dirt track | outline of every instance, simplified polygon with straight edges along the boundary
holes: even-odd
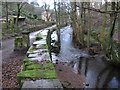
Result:
[[[22,66],[22,61],[25,55],[26,51],[20,51],[14,52],[14,39],[9,39],[2,41],[2,50],[0,50],[0,54],[2,54],[2,87],[5,88],[19,88],[19,87],[16,77],[16,75],[19,71],[20,73],[21,64]]]

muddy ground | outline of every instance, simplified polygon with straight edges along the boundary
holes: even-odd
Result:
[[[84,81],[84,76],[80,76],[80,75],[75,73],[71,70],[73,70],[71,67],[67,65],[69,63],[59,63],[54,65],[58,76],[60,81],[61,81],[62,84],[64,88],[84,88],[84,84],[85,80]]]

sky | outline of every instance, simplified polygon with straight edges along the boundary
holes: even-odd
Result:
[[[33,2],[31,1],[39,2],[37,3],[41,6],[45,4],[43,3],[45,3],[50,5],[50,9],[53,9],[54,7],[54,0],[29,0],[29,2]]]
[[[33,2],[34,1],[37,2],[40,5],[40,7],[43,6],[45,2],[45,3],[50,5],[50,9],[53,9],[54,8],[54,0],[28,0],[29,2]],[[101,2],[102,1],[102,3],[104,3],[104,0],[90,0],[96,2],[96,1]],[[78,1],[87,1],[87,0],[78,0]],[[60,0],[60,1],[65,1],[65,0]],[[74,1],[74,0],[71,0],[71,1]],[[111,1],[111,0],[108,0],[108,1]],[[115,0],[115,1],[117,1]],[[57,0],[58,1],[58,0]],[[66,1],[67,1],[67,0]],[[76,1],[77,1],[77,0]],[[119,1],[120,1],[120,0]]]

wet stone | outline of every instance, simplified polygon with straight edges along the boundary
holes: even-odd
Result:
[[[41,79],[43,80],[30,81],[25,81],[23,84],[22,89],[27,88],[61,88],[62,89],[63,88],[59,80],[57,79]]]
[[[34,45],[46,44],[46,41],[43,39],[39,41],[35,41],[33,44],[33,45],[36,44]]]
[[[58,59],[56,55],[54,54],[56,53],[52,53],[52,63],[56,63],[57,58]]]
[[[28,51],[27,53],[38,53],[47,52],[49,50],[47,49],[38,49],[36,50],[35,50],[31,52]]]
[[[44,30],[42,31],[37,35],[47,35],[48,30]]]
[[[28,55],[29,59],[31,57],[37,57],[39,55],[37,54],[30,54]]]

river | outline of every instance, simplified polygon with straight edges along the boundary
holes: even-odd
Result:
[[[83,51],[79,49],[74,47],[74,45],[72,41],[73,41],[72,38],[72,33],[73,31],[71,27],[69,26],[67,26],[65,27],[60,30],[61,34],[61,48],[60,52],[58,56],[59,58],[59,62],[69,62],[69,65],[73,68],[73,72],[77,73],[78,74],[83,75],[85,76],[86,88],[120,88],[120,70],[112,66],[111,66],[107,63],[105,63],[99,55],[94,58],[91,58],[91,56]],[[79,58],[81,57],[86,57],[84,58]]]

